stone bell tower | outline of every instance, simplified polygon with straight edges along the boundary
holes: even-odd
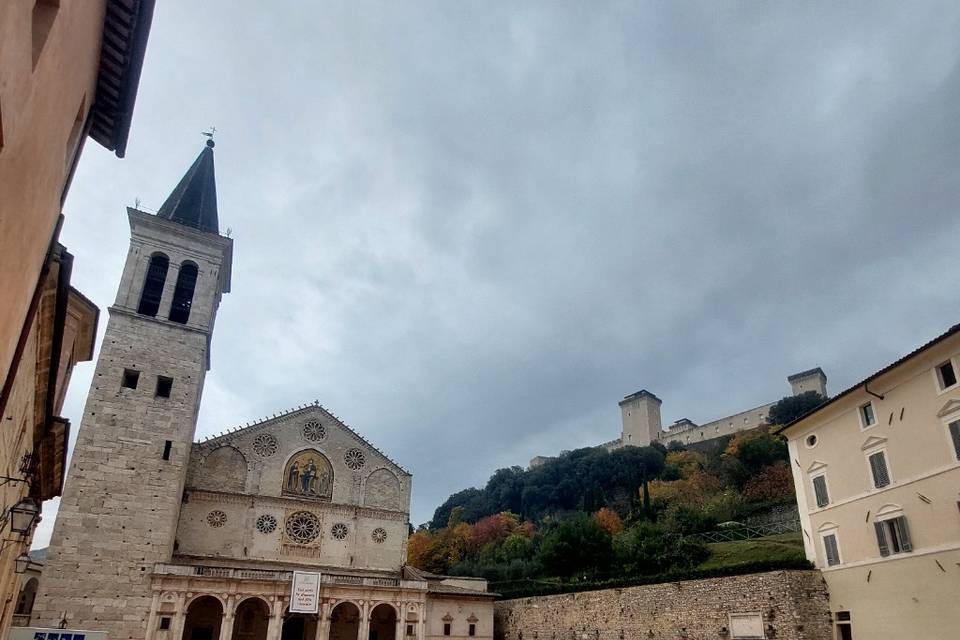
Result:
[[[68,628],[108,631],[110,640],[144,639],[152,597],[150,581],[154,563],[171,560],[186,471],[206,372],[210,365],[210,349],[215,317],[222,295],[231,289],[232,240],[219,234],[212,144],[210,140],[156,215],[128,208],[131,242],[115,303],[109,310],[109,320],[83,415],[48,554],[31,624],[56,628],[64,619]]]

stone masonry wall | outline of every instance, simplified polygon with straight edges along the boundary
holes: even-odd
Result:
[[[766,573],[615,589],[509,600],[495,603],[494,618],[494,640],[613,640],[647,638],[701,640],[723,638],[774,637],[780,640],[830,640],[832,636],[827,589],[819,571],[779,571]],[[743,634],[751,625],[762,625],[762,636]]]

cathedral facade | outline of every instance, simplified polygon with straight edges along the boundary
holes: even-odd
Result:
[[[316,402],[204,442],[194,442],[197,417],[210,355],[214,322],[221,298],[230,291],[233,242],[219,233],[212,145],[210,141],[156,215],[129,208],[131,244],[91,386],[31,620],[32,626],[107,631],[109,640],[419,640],[450,637],[492,638],[492,598],[484,580],[431,575],[405,565],[412,476]],[[291,604],[291,585],[298,570],[320,582],[313,611],[301,612]]]

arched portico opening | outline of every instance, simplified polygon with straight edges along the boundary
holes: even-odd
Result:
[[[360,621],[360,612],[357,606],[350,602],[342,602],[335,606],[331,614],[329,640],[358,640]]]
[[[397,615],[394,607],[386,603],[380,603],[371,611],[370,618],[369,640],[396,640]]]
[[[218,640],[223,614],[223,608],[221,602],[213,596],[201,596],[191,602],[187,611],[182,640]]]
[[[269,605],[261,599],[255,597],[243,600],[236,609],[232,640],[266,640],[270,614]]]
[[[315,640],[318,621],[316,614],[288,613],[284,618],[281,636],[281,640]]]

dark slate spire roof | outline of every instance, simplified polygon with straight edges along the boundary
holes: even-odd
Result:
[[[205,147],[157,213],[158,217],[166,219],[207,232],[219,233],[218,222],[213,150],[214,144],[212,140],[208,140]]]

